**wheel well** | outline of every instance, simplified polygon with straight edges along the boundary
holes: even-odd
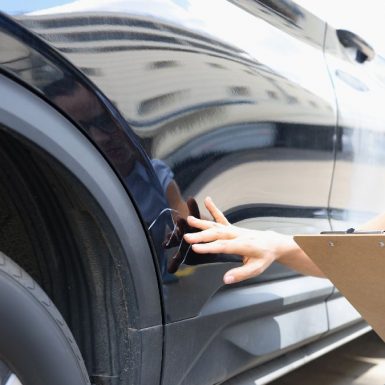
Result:
[[[126,258],[117,237],[103,212],[91,195],[75,177],[51,157],[25,141],[0,130],[0,249],[15,261],[35,279],[50,297],[64,317],[74,336],[84,357],[89,374],[94,384],[135,384],[140,358],[140,341],[133,327],[138,311]]]

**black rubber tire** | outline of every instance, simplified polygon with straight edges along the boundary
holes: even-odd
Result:
[[[90,384],[87,372],[79,350],[70,331],[61,315],[45,293],[31,277],[9,258],[0,252],[0,360],[16,375],[23,385],[86,385]]]

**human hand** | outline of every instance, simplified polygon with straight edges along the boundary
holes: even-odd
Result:
[[[224,282],[227,284],[239,282],[258,275],[264,271],[275,261],[279,258],[281,250],[288,242],[287,236],[271,231],[260,231],[241,228],[230,224],[221,211],[217,207],[209,196],[205,201],[205,206],[214,218],[215,222],[200,219],[190,215],[187,219],[187,224],[195,229],[203,230],[199,232],[189,233],[184,234],[184,239],[191,245],[194,252],[200,254],[215,254],[219,253],[230,254],[237,254],[241,256],[243,261],[243,266],[232,269],[227,272],[224,277]]]

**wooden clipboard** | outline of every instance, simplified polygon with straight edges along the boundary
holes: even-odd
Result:
[[[368,322],[385,343],[385,234],[345,234],[297,235],[293,237],[296,242],[324,273],[337,288],[360,313],[364,319]]]

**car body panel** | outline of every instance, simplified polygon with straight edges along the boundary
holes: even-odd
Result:
[[[327,280],[309,277],[287,279],[269,283],[235,288],[231,294],[225,289],[215,294],[203,308],[199,316],[167,325],[165,331],[166,340],[164,362],[163,383],[189,385],[198,384],[207,385],[221,382],[249,368],[261,364],[302,345],[316,340],[328,332],[328,325],[325,301],[334,289]]]
[[[384,124],[385,112],[382,106],[382,102],[385,89],[385,80],[383,76],[385,60],[379,56],[370,61],[359,63],[356,59],[356,50],[347,48],[341,45],[334,29],[329,27],[326,34],[325,55],[338,101],[338,122],[336,148],[336,160],[332,186],[330,194],[330,219],[333,230],[343,230],[361,225],[370,219],[385,211],[385,204],[383,198],[385,169],[383,163]],[[336,329],[350,322],[355,322],[360,316],[349,302],[335,289],[335,293],[327,304],[331,329]]]
[[[355,60],[355,50],[350,50],[341,46],[332,31],[328,31],[326,57],[338,100],[338,144],[337,149],[334,182],[332,187],[330,204],[334,211],[332,218],[333,227],[337,229],[348,226],[353,227],[378,214],[385,211],[385,204],[382,198],[384,176],[383,156],[384,124],[385,113],[382,107],[382,97],[385,87],[385,82],[383,74],[385,61],[382,57],[378,56],[371,61],[359,63]]]
[[[109,162],[133,199],[153,250],[162,295],[165,327],[163,383],[168,385],[193,383],[210,384],[222,381],[246,369],[321,338],[328,333],[360,321],[357,315],[327,280],[320,285],[317,278],[305,278],[277,264],[260,276],[242,284],[225,287],[222,281],[224,272],[235,265],[236,259],[220,256],[210,259],[193,256],[172,275],[166,270],[178,247],[164,250],[163,245],[167,231],[173,231],[173,210],[179,210],[169,196],[166,181],[175,183],[183,199],[193,196],[201,206],[205,195],[211,195],[231,221],[247,228],[276,230],[288,234],[317,232],[330,229],[330,214],[342,213],[344,209],[330,194],[337,144],[337,109],[333,85],[323,56],[326,23],[290,1],[190,1],[152,0],[144,2],[133,1],[97,2],[64,2],[58,7],[40,9],[37,2],[34,12],[14,16],[33,36],[15,26],[7,29],[7,39],[14,33],[13,42],[18,60],[3,60],[1,66],[37,90],[81,128]],[[133,155],[139,167],[127,170],[120,141],[125,143],[125,149]],[[74,99],[73,88],[53,82],[64,78],[81,90]],[[284,290],[299,290],[291,299],[287,299]],[[113,129],[104,127],[106,114]],[[336,167],[334,182],[342,178]],[[214,366],[209,358],[214,356],[220,358]],[[256,344],[263,336],[267,337],[263,344]],[[112,133],[119,132],[118,142]],[[27,60],[20,60],[27,51]],[[240,306],[233,306],[237,298]]]
[[[210,6],[244,27],[236,33],[212,18],[213,13],[203,12],[205,4],[199,1],[181,4],[170,1],[163,2],[161,11],[155,2],[123,2],[100,9],[95,5],[70,4],[18,17],[19,21],[49,42],[86,74],[115,103],[151,158],[165,162],[171,169],[183,197],[193,196],[201,203],[205,195],[211,195],[232,220],[256,221],[253,227],[258,227],[260,217],[272,218],[271,209],[278,206],[280,215],[268,226],[274,230],[274,221],[280,227],[288,220],[282,213],[288,211],[291,232],[297,232],[302,226],[293,226],[293,217],[301,221],[305,211],[319,221],[319,230],[327,227],[327,203],[333,164],[333,142],[336,118],[334,97],[322,55],[324,23],[302,11],[299,17],[302,24],[310,17],[312,24],[311,34],[283,20],[286,30],[282,31],[259,16],[282,23],[282,19],[260,7],[246,11],[238,6],[227,2],[211,2]],[[226,266],[199,265],[181,268],[174,279],[163,274],[172,284],[166,284],[167,295],[165,301],[167,320],[174,321],[195,316],[208,298],[221,286],[220,278]],[[272,280],[292,273],[276,266],[258,280]],[[164,272],[164,259],[173,255],[158,249],[161,237],[153,238],[160,262],[160,270]],[[307,56],[312,71],[303,71],[298,66],[298,56]],[[285,66],[279,64],[277,46],[285,47]],[[212,277],[209,283],[201,284],[208,276]],[[310,144],[309,138],[318,138]]]

